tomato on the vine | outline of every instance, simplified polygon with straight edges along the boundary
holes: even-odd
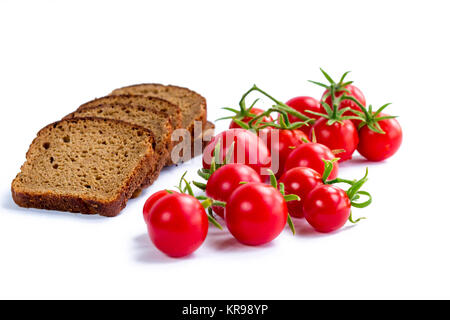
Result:
[[[272,156],[272,170],[275,174],[277,178],[281,177],[284,171],[284,167],[287,159],[293,150],[297,147],[305,143],[309,143],[309,140],[305,133],[299,129],[283,129],[267,128],[260,131],[260,136],[263,140],[267,140],[266,144]],[[278,159],[275,158],[278,156]]]
[[[241,182],[262,182],[260,175],[254,170],[247,165],[239,164],[226,164],[212,173],[207,182],[205,191],[207,196],[215,200],[227,202],[232,193],[239,187],[241,186]],[[224,216],[224,207],[218,206],[213,206],[212,208],[214,212],[223,218]]]
[[[289,170],[284,173],[280,180],[280,183],[283,183],[285,187],[285,192],[288,194],[294,194],[300,197],[300,201],[291,201],[287,203],[289,213],[292,217],[303,218],[303,201],[309,193],[312,190],[316,187],[323,184],[322,177],[318,172],[310,168],[306,167],[297,167]]]
[[[148,223],[149,219],[149,213],[151,209],[158,200],[170,194],[167,190],[161,190],[152,194],[146,201],[143,208],[143,214],[145,222]],[[173,193],[176,191],[170,191]]]
[[[312,114],[307,111],[319,112],[321,113],[325,111],[318,100],[312,97],[304,96],[298,96],[300,97],[295,97],[286,102],[286,106],[287,105],[292,108],[306,116],[313,119],[318,119],[320,116]],[[300,121],[305,121],[290,114],[288,114],[288,118],[291,123],[299,122]],[[304,126],[299,129],[308,135],[311,129],[311,126]]]
[[[253,108],[247,111],[253,115],[257,116],[265,112],[264,110],[257,108]],[[273,119],[270,115],[266,115],[258,120],[262,123],[268,123],[273,121]],[[232,120],[229,127],[230,129],[237,128],[241,128],[241,126],[239,124]],[[247,123],[253,119],[252,117],[248,116],[241,119],[239,120],[245,123]]]
[[[392,118],[381,120],[377,120],[377,122],[384,133],[375,132],[366,125],[359,130],[359,136],[360,142],[358,148],[358,152],[367,159],[371,161],[381,161],[390,157],[396,153],[402,142],[402,130],[398,120]],[[388,115],[381,113],[376,117],[379,119],[388,116]]]
[[[351,120],[344,120],[336,121],[331,124],[328,124],[329,120],[325,118],[319,118],[313,126],[311,131],[310,138],[312,139],[313,134],[315,135],[317,142],[327,146],[332,150],[338,150],[342,151],[338,155],[341,162],[351,159],[353,154],[359,143],[358,132]]]
[[[345,191],[333,185],[320,185],[311,191],[303,200],[303,212],[306,219],[313,228],[320,232],[326,233],[334,231],[342,227],[350,217],[351,211],[351,202]]]
[[[365,97],[360,89],[355,86],[351,84],[337,89],[335,94],[336,98],[340,97],[344,94],[352,97],[359,101],[364,107],[366,105],[366,101]],[[348,107],[352,109],[357,111],[361,111],[361,109],[356,102],[350,100],[344,99],[339,104],[339,109],[348,108]],[[322,99],[324,99],[327,104],[331,106],[332,102],[329,89],[327,89],[323,94]],[[355,114],[349,110],[344,113],[344,116],[352,116]],[[357,119],[352,121],[358,121]]]
[[[321,175],[323,175],[325,166],[324,160],[332,160],[336,159],[336,158],[332,151],[326,146],[322,144],[318,143],[305,143],[295,148],[289,156],[286,161],[285,166],[285,172],[292,168],[301,167],[307,167],[315,170]],[[334,162],[332,171],[329,177],[330,180],[336,178],[338,174],[339,167],[337,162]]]
[[[265,144],[255,133],[241,128],[242,129],[230,129],[220,133],[214,137],[210,143],[208,144],[203,153],[203,168],[210,169],[215,149],[217,144],[220,143],[219,154],[220,163],[225,163],[227,154],[232,153],[228,163],[239,163],[248,165],[260,175],[265,174],[266,170],[271,167],[271,163],[270,152]]]
[[[225,219],[229,230],[234,237],[243,244],[256,246],[264,244],[269,242],[276,238],[282,231],[287,223],[288,211],[286,203],[281,193],[272,186],[260,183],[247,183],[236,189],[230,196],[225,209]]]
[[[190,195],[179,193],[173,193],[162,197],[154,203],[149,212],[147,221],[148,231],[151,240],[159,250],[172,257],[180,257],[188,255],[195,251],[205,240],[208,230],[208,218],[202,205],[197,199]]]

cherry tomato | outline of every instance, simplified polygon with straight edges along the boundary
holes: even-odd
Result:
[[[262,113],[266,111],[258,108],[253,108],[248,111],[252,114],[256,115],[260,115]],[[265,123],[274,121],[272,120],[274,119],[270,116],[266,116],[262,118],[261,117],[261,122],[265,122]],[[231,122],[229,127],[230,129],[237,128],[241,128],[236,122],[232,121]],[[247,123],[253,119],[250,117],[243,117],[245,118],[241,119],[242,122]]]
[[[233,154],[231,158],[231,163],[239,163],[248,165],[260,175],[265,173],[267,169],[271,167],[271,163],[270,152],[264,143],[257,135],[250,131],[240,128],[242,129],[230,129],[216,135],[205,149],[203,155],[203,168],[209,169],[216,144],[220,141],[221,147],[220,158],[222,163],[223,163],[232,144],[234,142]]]
[[[262,182],[261,178],[257,172],[248,166],[241,164],[227,164],[216,170],[210,177],[206,186],[206,195],[215,200],[227,202],[230,196],[237,188],[241,186],[240,182]],[[224,208],[219,206],[213,206],[212,208],[219,216],[224,217]]]
[[[320,118],[313,126],[310,135],[311,136],[314,129],[317,142],[327,146],[332,150],[346,150],[336,155],[340,158],[340,162],[348,160],[352,158],[352,155],[356,149],[359,141],[358,132],[351,120],[344,120],[335,122],[331,125],[327,125],[328,119],[324,118]]]
[[[290,169],[298,167],[307,167],[315,170],[322,176],[325,168],[324,160],[332,160],[336,158],[330,149],[324,145],[319,143],[305,143],[295,148],[289,156],[286,161],[285,166],[285,172]],[[328,179],[331,180],[337,177],[339,168],[338,163],[334,162],[333,165],[333,169]]]
[[[275,174],[277,178],[281,177],[284,171],[285,162],[290,154],[296,147],[309,141],[309,140],[305,133],[298,129],[292,130],[284,129],[266,128],[270,130],[260,131],[260,136],[263,140],[267,139],[266,144],[272,156],[272,170]],[[278,155],[278,159],[276,159],[275,155]]]
[[[294,194],[300,196],[300,201],[291,201],[287,203],[289,213],[292,217],[303,218],[303,199],[305,199],[311,190],[318,186],[323,184],[321,175],[316,171],[310,168],[304,167],[298,167],[289,170],[283,174],[279,182],[285,184],[285,194]]]
[[[351,209],[351,203],[345,191],[333,185],[320,185],[311,191],[303,201],[303,209],[304,215],[309,224],[315,229],[320,232],[326,233],[334,231],[342,227],[349,218]]]
[[[361,90],[355,86],[350,84],[344,88],[350,92],[345,92],[344,90],[337,92],[336,91],[335,97],[339,97],[345,93],[346,95],[351,96],[358,100],[363,106],[366,106],[366,100]],[[354,102],[350,100],[344,100],[340,103],[339,107],[340,109],[350,107],[350,108],[358,111],[362,111],[360,107]],[[325,100],[326,103],[331,107],[332,107],[331,96],[328,96]],[[344,116],[351,116],[355,115],[350,111],[344,112]],[[324,96],[328,94],[329,92],[327,89],[323,94],[322,98],[323,100]],[[357,120],[352,120],[357,122],[359,121]]]
[[[143,214],[145,222],[148,223],[149,218],[149,214],[150,210],[157,201],[165,196],[171,194],[166,190],[162,190],[152,194],[146,201],[143,208]]]
[[[314,115],[306,111],[311,111],[315,112],[324,113],[325,110],[323,108],[320,104],[319,101],[312,97],[304,96],[300,96],[291,99],[285,103],[289,106],[300,112],[310,118],[317,119],[321,116]],[[302,121],[302,120],[292,115],[288,115],[289,119],[291,123]],[[312,126],[303,126],[299,129],[308,135]]]
[[[286,203],[281,193],[270,185],[259,183],[249,183],[241,186],[232,193],[226,206],[225,213],[225,219],[229,230],[234,237],[243,244],[256,246],[264,244],[269,242],[276,238],[282,231],[286,225],[288,212]]]
[[[386,119],[378,121],[378,123],[385,134],[378,133],[371,130],[366,126],[363,126],[359,131],[359,136],[360,142],[358,148],[358,152],[367,159],[371,161],[381,161],[393,156],[399,148],[402,142],[402,130],[400,125],[396,119]],[[382,117],[388,115],[380,113],[377,117]]]
[[[148,224],[148,232],[151,240],[159,250],[172,257],[180,257],[188,255],[195,251],[205,240],[208,230],[208,218],[200,202],[195,198],[186,194],[175,193],[164,196],[155,202],[149,213]]]

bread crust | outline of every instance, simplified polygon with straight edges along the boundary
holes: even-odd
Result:
[[[207,103],[205,98],[201,95],[195,91],[185,87],[173,85],[165,85],[158,83],[140,83],[142,84],[138,84],[127,86],[121,87],[112,91],[109,95],[118,95],[114,92],[120,92],[120,90],[125,90],[129,88],[135,88],[148,86],[169,87],[179,89],[186,90],[194,94],[200,98],[201,102],[201,106],[202,112],[193,120],[197,121],[201,121],[203,126],[206,125],[207,121]],[[193,133],[194,125],[193,121],[191,124],[187,129],[191,132],[193,138]]]
[[[141,193],[143,188],[145,188],[152,184],[158,177],[160,172],[158,170],[157,174],[151,176],[150,181],[149,179],[148,185],[144,183],[140,188],[136,189],[132,196],[132,198],[134,198],[138,197]],[[212,130],[213,131],[209,134],[214,134],[215,125],[211,122],[208,121],[205,126],[204,125],[202,139],[208,130]],[[194,146],[195,140],[192,140],[191,147],[191,153],[193,157],[197,156],[201,154],[194,154],[195,149]],[[202,152],[209,143],[211,141],[204,141],[202,140]]]
[[[166,100],[160,98],[154,97],[147,97],[142,95],[124,94],[119,95],[113,95],[115,96],[110,95],[94,99],[79,106],[76,111],[87,108],[102,106],[106,103],[111,104],[115,98],[119,98],[133,100],[142,99],[142,98],[146,99],[150,102],[152,101],[163,102],[168,104],[176,110],[177,117],[170,119],[174,128],[181,128],[182,121],[182,117],[180,107]],[[142,107],[148,107],[147,105]]]
[[[14,183],[17,177],[13,180],[11,187],[12,197],[16,204],[22,207],[75,212],[86,214],[98,214],[102,216],[112,217],[118,215],[134,192],[142,184],[145,179],[155,167],[154,151],[152,146],[154,142],[153,134],[148,129],[119,120],[93,117],[86,117],[84,118],[78,118],[61,120],[48,125],[39,131],[36,137],[31,144],[32,145],[42,132],[51,126],[55,127],[62,122],[73,122],[89,120],[120,123],[146,132],[148,136],[148,147],[145,155],[134,169],[129,177],[123,184],[116,197],[107,201],[103,201],[85,196],[79,196],[61,195],[50,192],[28,192],[15,190]],[[27,151],[27,161],[28,159],[28,154],[30,150]]]

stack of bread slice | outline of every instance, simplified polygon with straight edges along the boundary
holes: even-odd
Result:
[[[156,84],[142,84],[114,90],[110,95],[87,102],[61,120],[47,126],[40,130],[27,152],[26,161],[12,183],[12,193],[14,201],[20,206],[113,216],[117,215],[125,206],[129,198],[137,196],[142,189],[150,185],[157,179],[162,168],[177,162],[179,158],[173,154],[175,145],[182,142],[172,141],[172,132],[183,128],[190,138],[189,155],[193,156],[194,142],[200,143],[203,147],[213,134],[214,125],[206,120],[206,100],[200,95],[186,88]],[[194,128],[199,125],[201,129],[199,134]]]

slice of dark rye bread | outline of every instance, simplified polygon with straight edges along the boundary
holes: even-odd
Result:
[[[19,206],[95,214],[106,216],[116,216],[125,206],[127,201],[133,193],[144,181],[154,167],[154,148],[156,144],[152,133],[147,129],[118,120],[97,118],[76,118],[62,120],[49,125],[40,130],[30,147],[26,155],[26,162],[21,166],[21,171],[13,181],[11,186],[13,199]]]
[[[84,109],[88,109],[94,107],[119,104],[129,106],[143,107],[148,108],[154,112],[163,112],[167,113],[173,129],[174,130],[182,127],[182,115],[180,107],[165,100],[153,97],[146,97],[137,95],[123,94],[125,95],[107,96],[92,100],[80,106],[76,111],[80,111]],[[168,165],[172,164],[170,157],[164,165]],[[123,119],[119,119],[122,120],[127,120]]]
[[[139,119],[139,113],[147,119],[150,115],[144,115],[143,108],[154,113],[166,113],[168,119],[171,123],[173,129],[182,128],[182,120],[180,107],[160,98],[154,97],[148,97],[140,95],[123,94],[119,95],[107,96],[95,99],[80,106],[74,113],[70,114],[65,117],[77,117],[86,115],[118,119],[146,127],[155,133],[155,138],[158,142],[158,135],[159,129],[155,129],[154,123],[150,125],[145,119]],[[171,153],[173,145],[171,140],[166,160],[157,160],[158,166],[132,197],[138,196],[143,188],[148,187],[158,178],[160,170],[165,166],[173,164]],[[203,126],[202,134],[191,139],[191,155],[199,155],[194,153],[194,142],[197,140],[207,138],[214,134],[214,124],[208,122]],[[157,151],[162,148],[158,143],[156,149]],[[139,112],[133,112],[130,110],[138,108]]]
[[[168,113],[159,109],[154,105],[145,107],[137,104],[124,104],[116,102],[104,102],[97,105],[93,103],[90,106],[82,108],[66,116],[64,119],[87,117],[97,117],[120,120],[141,126],[151,131],[154,135],[156,144],[155,151],[155,157],[156,167],[152,174],[147,177],[142,186],[143,187],[151,185],[157,178],[161,169],[166,165],[171,163],[170,156],[172,149],[172,143],[171,138],[173,130],[170,117]]]
[[[182,127],[187,129],[191,132],[191,136],[194,137],[194,121],[201,121],[203,126],[206,125],[207,111],[206,99],[199,94],[187,88],[171,85],[165,85],[152,83],[152,84],[147,83],[145,84],[141,84],[124,87],[113,90],[110,95],[116,95],[129,94],[160,98],[168,101],[180,107],[182,115]]]

